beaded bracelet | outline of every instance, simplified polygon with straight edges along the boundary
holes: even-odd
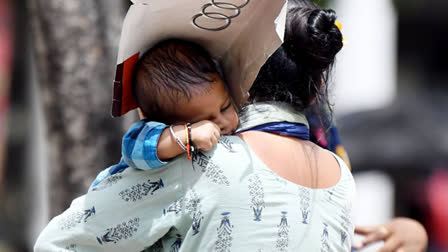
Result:
[[[187,147],[186,145],[187,151],[187,155],[190,160],[193,161],[193,156],[196,156],[198,150],[195,143],[192,140],[191,134],[192,128],[190,123],[186,123],[188,124],[185,124],[185,127],[187,139]]]
[[[186,138],[187,139],[186,144],[187,142],[186,149],[188,158],[192,161],[191,153],[190,138],[191,134],[190,133],[191,126],[189,129],[188,124],[185,124],[185,128]]]
[[[184,144],[175,134],[173,130],[173,125],[170,125],[169,129],[171,134],[171,135],[177,143],[179,146],[183,151],[187,151],[187,147]]]
[[[196,145],[193,141],[191,136],[192,128],[190,123],[187,123],[188,131],[189,142],[190,148],[192,153],[196,153],[197,149]]]

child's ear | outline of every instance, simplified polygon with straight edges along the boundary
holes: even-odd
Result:
[[[143,113],[141,109],[139,108],[137,108],[138,112],[138,113],[140,120],[145,119],[146,119],[146,118]]]

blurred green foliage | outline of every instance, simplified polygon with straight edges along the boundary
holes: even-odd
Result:
[[[313,2],[319,6],[323,8],[329,7],[328,6],[328,4],[330,0],[311,0],[311,2]]]

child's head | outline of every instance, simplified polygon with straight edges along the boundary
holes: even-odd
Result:
[[[133,83],[133,93],[137,104],[148,119],[160,121],[169,124],[191,122],[196,122],[202,120],[209,120],[214,122],[220,127],[223,134],[230,134],[237,128],[238,120],[231,98],[225,87],[216,65],[206,50],[197,44],[181,40],[173,39],[161,42],[145,53],[136,65]]]

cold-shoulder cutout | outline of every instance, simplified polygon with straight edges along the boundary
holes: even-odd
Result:
[[[344,170],[348,169],[344,162],[331,152],[320,147],[309,141],[299,139],[292,137],[282,136],[274,134],[262,132],[253,131],[242,133],[239,136],[247,145],[253,156],[257,159],[269,170],[282,179],[297,185],[312,189],[328,189],[336,186],[340,181]],[[274,148],[271,146],[284,146],[280,148]],[[267,142],[271,143],[269,145],[263,144]]]

